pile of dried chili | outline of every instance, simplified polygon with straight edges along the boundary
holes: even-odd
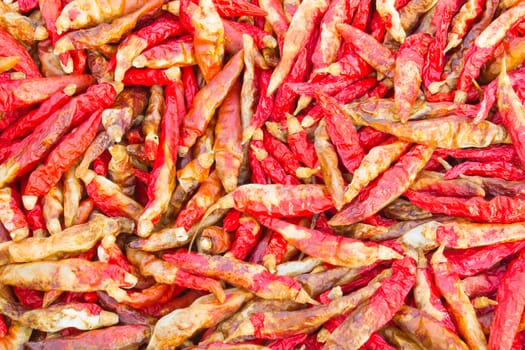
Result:
[[[525,0],[127,0],[20,0],[0,2],[0,349],[234,349],[313,350],[440,349],[525,350]]]

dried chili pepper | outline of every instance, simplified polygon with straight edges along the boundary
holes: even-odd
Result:
[[[175,66],[190,66],[196,63],[195,45],[191,41],[190,37],[185,36],[180,38],[169,39],[149,49],[144,51],[139,55],[133,59],[133,66],[137,68],[165,69]]]
[[[29,224],[20,206],[20,199],[19,195],[13,187],[6,187],[1,189],[0,190],[0,220],[5,229],[9,232],[11,239],[15,241],[19,241],[29,236]]]
[[[290,115],[287,115],[288,143],[292,151],[298,159],[307,166],[312,169],[316,168],[318,163],[317,155],[313,143],[309,141],[307,132],[303,128],[299,122],[298,119]]]
[[[436,196],[420,192],[408,190],[404,194],[413,203],[422,208],[434,213],[441,213],[454,216],[459,216],[480,222],[499,223],[510,223],[522,221],[521,208],[524,204],[522,198],[518,197],[496,196],[489,200],[479,197],[467,198]]]
[[[64,337],[50,338],[39,341],[31,341],[26,344],[27,348],[34,350],[63,349],[81,346],[87,349],[95,349],[106,350],[118,348],[135,347],[139,346],[147,342],[151,332],[150,327],[145,325],[118,325],[102,329],[89,331],[74,335]]]
[[[188,112],[182,122],[181,141],[179,148],[179,155],[185,156],[191,146],[193,146],[198,136],[201,136],[204,132],[219,105],[224,101],[228,92],[234,84],[243,67],[243,52],[241,51],[233,56],[219,73],[202,89],[197,94],[193,102],[193,106]]]
[[[268,87],[264,92],[268,96],[272,94],[282,82],[292,67],[294,60],[297,56],[301,48],[305,46],[313,32],[315,24],[318,20],[328,8],[328,2],[321,0],[308,0],[301,3],[296,12],[284,37],[282,48],[282,52],[281,59],[272,74]]]
[[[137,234],[142,237],[148,236],[153,229],[154,225],[159,218],[166,210],[175,187],[176,178],[171,174],[175,171],[177,156],[176,150],[179,143],[179,129],[181,120],[185,113],[183,90],[182,84],[180,81],[167,86],[165,90],[166,100],[166,105],[161,124],[161,135],[159,148],[152,172],[149,179],[148,188],[148,195],[149,201],[139,219],[137,229]]]
[[[371,298],[354,310],[342,324],[330,335],[325,344],[325,348],[329,349],[341,347],[349,349],[357,349],[364,344],[373,333],[390,321],[395,314],[404,303],[406,297],[415,282],[416,265],[410,257],[405,258],[394,262],[392,266],[392,275],[381,281],[381,285]],[[364,319],[370,320],[365,324],[361,321]],[[395,289],[395,293],[391,292]]]
[[[474,42],[470,47],[465,56],[465,62],[458,77],[457,86],[457,90],[455,94],[455,100],[461,102],[465,100],[467,93],[473,82],[479,76],[481,67],[492,55],[497,46],[501,41],[513,25],[525,15],[525,4],[520,3],[505,12],[489,24],[476,38]]]
[[[47,194],[43,197],[42,202],[43,209],[42,213],[46,224],[47,231],[52,235],[61,232],[62,230],[61,218],[63,214],[63,189],[61,183],[58,184],[50,188]]]
[[[271,0],[261,0],[257,2],[263,10],[267,12],[265,18],[270,24],[272,28],[279,38],[283,39],[288,31],[288,21],[287,21],[281,4],[279,1]]]
[[[217,255],[213,256],[187,252],[180,252],[176,253],[167,253],[163,255],[164,259],[189,272],[210,277],[216,277],[248,290],[265,299],[292,300],[302,303],[312,303],[312,300],[305,291],[301,288],[300,284],[290,277],[273,275],[260,265],[248,263],[238,260]]]
[[[276,39],[267,32],[255,26],[248,23],[240,22],[236,22],[228,20],[223,20],[224,26],[231,26],[241,34],[246,34],[250,36],[254,41],[258,49],[262,49],[266,47],[271,48],[277,47],[277,43]]]
[[[234,313],[242,306],[242,304],[252,298],[252,294],[248,292],[237,289],[231,289],[226,291],[226,298],[224,302],[218,302],[216,298],[211,295],[207,295],[198,299],[187,308],[177,309],[160,319],[156,324],[148,346],[149,350],[170,347],[177,347],[199,330],[209,328],[214,326]],[[188,320],[192,321],[188,325]]]
[[[409,118],[410,113],[418,95],[421,82],[424,62],[424,57],[432,38],[428,35],[424,33],[417,33],[419,34],[410,35],[401,46],[397,54],[395,64],[395,73],[394,80],[395,100],[396,108],[399,112],[401,122],[406,122]]]
[[[248,122],[248,119],[251,112],[245,110],[245,116],[243,116],[243,129],[242,142],[245,143],[251,139],[255,130],[260,129],[269,118],[274,108],[274,104],[275,102],[273,96],[267,96],[263,94],[259,99],[255,112]],[[260,91],[265,91],[267,88],[271,77],[271,73],[268,69],[267,71],[259,71],[257,78]],[[247,84],[252,84],[254,83],[248,80]],[[246,87],[250,90],[255,87]]]
[[[335,215],[329,222],[331,226],[344,225],[354,223],[374,214],[403,193],[415,179],[418,173],[424,166],[433,152],[433,148],[421,145],[417,145],[400,158],[398,162],[391,168],[383,173],[369,190],[368,194],[363,201],[355,200],[342,211]]]
[[[198,9],[192,15],[191,21],[194,28],[193,39],[195,54],[195,58],[201,72],[206,82],[210,82],[221,70],[224,53],[224,27],[220,17],[214,4],[211,0],[200,0]]]
[[[157,154],[159,139],[159,128],[162,117],[164,113],[165,103],[163,88],[159,85],[153,85],[150,90],[150,97],[149,102],[142,125],[142,131],[145,136],[145,152],[150,160],[154,160]]]
[[[446,300],[452,315],[456,323],[460,335],[462,335],[469,347],[477,349],[483,349],[487,346],[486,340],[476,316],[474,309],[468,297],[464,292],[459,281],[458,275],[452,270],[450,265],[444,255],[441,247],[432,255],[431,264],[435,281],[440,293]]]
[[[252,315],[238,326],[234,333],[229,336],[228,340],[233,340],[250,336],[265,339],[285,339],[303,333],[309,333],[320,327],[326,321],[339,314],[344,314],[355,308],[362,302],[371,297],[380,287],[381,278],[377,278],[373,282],[351,294],[336,299],[328,304],[322,305],[317,305],[307,309],[290,311],[266,312],[256,313]],[[299,318],[306,322],[300,323],[296,322]]]
[[[257,243],[261,235],[262,231],[260,226],[256,219],[247,214],[243,214],[239,219],[238,227],[237,227],[231,247],[228,254],[230,254],[237,259],[244,260]],[[226,224],[228,215],[224,218],[224,226],[226,230]],[[235,212],[240,214],[240,212],[236,211]]]
[[[211,226],[204,229],[197,241],[197,245],[199,252],[203,253],[212,254],[212,255],[225,253],[226,251],[230,250],[231,244],[231,237],[229,233],[224,230],[220,227],[216,226]]]
[[[182,27],[174,16],[168,13],[159,17],[152,23],[142,28],[128,36],[119,46],[116,56],[115,77],[115,81],[123,81],[126,72],[131,66],[134,59],[146,49],[159,43],[171,36],[180,35],[183,31]]]
[[[27,78],[36,78],[41,77],[40,71],[39,71],[37,66],[29,54],[23,46],[18,42],[7,32],[3,29],[0,29],[0,40],[2,44],[0,46],[0,53],[2,53],[2,56],[15,56],[19,57],[18,63],[14,66],[14,70],[24,73]]]
[[[524,179],[525,175],[522,169],[517,167],[511,163],[502,161],[496,161],[484,163],[467,161],[454,166],[445,173],[444,179],[454,179],[463,175],[475,175],[498,178],[510,181],[519,181]]]

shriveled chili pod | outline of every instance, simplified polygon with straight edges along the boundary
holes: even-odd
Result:
[[[125,216],[137,220],[143,211],[143,207],[133,199],[125,195],[119,186],[103,176],[97,175],[94,171],[87,169],[86,174],[81,177],[85,185],[87,194],[93,201],[96,206],[104,213],[109,216]]]
[[[362,242],[354,239],[327,234],[320,231],[288,223],[281,220],[259,215],[258,217],[262,224],[281,234],[288,242],[296,247],[301,251],[311,256],[321,259],[326,262],[334,265],[350,267],[360,267],[370,265],[380,260],[400,259],[400,255],[388,247],[376,244]],[[357,254],[350,255],[344,252],[351,251]]]
[[[251,216],[247,214],[243,214],[239,219],[239,225],[235,232],[232,244],[230,249],[226,256],[231,255],[237,259],[244,260],[255,246],[258,241],[262,232],[261,228],[259,224],[256,219]]]
[[[325,322],[331,318],[338,315],[347,313],[369,298],[379,289],[381,278],[388,277],[386,272],[383,276],[377,278],[366,286],[350,294],[340,297],[325,305],[317,305],[307,309],[292,311],[264,312],[256,313],[252,315],[238,326],[234,333],[229,336],[229,340],[241,339],[248,337],[252,337],[266,339],[285,339],[301,333],[309,333],[316,330]],[[298,319],[306,321],[298,324]]]
[[[220,199],[219,202],[210,209],[223,208],[234,208],[239,211],[246,212],[256,215],[261,214],[277,217],[299,217],[319,213],[332,208],[333,204],[330,196],[325,186],[321,185],[266,185],[251,184],[238,187],[235,191]]]
[[[54,52],[58,54],[63,54],[72,50],[79,50],[93,48],[100,48],[112,42],[118,42],[136,25],[138,20],[145,15],[154,11],[161,7],[162,3],[160,0],[154,0],[142,4],[134,11],[115,19],[109,23],[102,23],[90,28],[69,32],[56,41]],[[57,24],[60,22],[58,18]]]
[[[385,23],[385,27],[392,38],[398,42],[403,44],[406,38],[406,34],[404,28],[402,27],[400,15],[395,6],[396,1],[390,0],[378,0],[376,6],[376,10],[379,14]]]
[[[415,308],[404,305],[401,308],[394,317],[394,323],[399,326],[402,330],[415,337],[419,342],[425,346],[430,346],[434,347],[438,346],[444,348],[452,346],[457,349],[467,350],[469,348],[456,333],[444,327],[441,323],[424,313]]]
[[[292,300],[301,303],[315,303],[294,279],[286,276],[277,276],[268,272],[263,266],[256,264],[248,263],[232,258],[224,257],[219,255],[211,256],[201,254],[186,252],[180,252],[178,253],[167,253],[163,255],[164,259],[189,272],[210,277],[218,278],[248,290],[265,299]]]
[[[291,149],[299,160],[307,166],[312,169],[316,168],[318,163],[317,155],[313,143],[309,141],[307,132],[303,128],[296,117],[288,114],[287,117],[288,143]]]
[[[144,237],[150,234],[156,222],[166,210],[175,187],[176,177],[171,175],[175,171],[177,156],[176,150],[179,143],[179,130],[180,122],[184,115],[185,111],[183,91],[181,81],[168,85],[165,90],[166,98],[166,106],[161,124],[161,138],[158,152],[148,184],[148,191],[149,201],[139,219],[137,230],[138,235]]]
[[[76,167],[78,163],[70,168],[64,173],[63,184],[64,202],[63,200],[64,214],[64,225],[66,228],[72,226],[75,221],[80,206],[80,202],[82,198],[83,187],[80,181],[75,175]]]
[[[487,345],[486,338],[482,331],[474,309],[468,297],[463,290],[458,275],[452,270],[450,265],[443,254],[443,246],[432,254],[431,264],[436,284],[441,294],[445,299],[452,315],[456,323],[459,333],[465,340],[469,347],[476,349],[486,349]]]
[[[166,13],[158,18],[150,24],[129,35],[119,46],[116,56],[115,77],[115,81],[122,81],[126,72],[131,66],[134,59],[146,49],[166,39],[171,36],[175,36],[180,34],[184,31],[182,27],[174,16],[168,13]]]
[[[59,290],[83,292],[102,290],[112,287],[122,287],[126,288],[133,287],[137,281],[136,277],[115,266],[99,262],[92,262],[81,259],[66,259],[58,261],[45,261],[21,264],[8,265],[0,267],[2,284],[13,285],[28,288],[35,288],[46,291],[51,290]]]
[[[457,178],[457,177],[465,175],[471,175],[476,176],[476,175],[488,177],[498,178],[510,181],[520,181],[524,179],[525,175],[522,169],[509,162],[500,161],[486,162],[486,163],[466,161],[451,168],[446,172],[444,178],[448,180]]]
[[[224,292],[219,282],[210,278],[190,274],[175,265],[158,258],[152,254],[130,248],[126,250],[127,256],[132,264],[136,265],[143,276],[151,276],[159,283],[170,285],[173,284],[188,288],[207,291],[213,293],[219,301],[224,301]]]
[[[330,142],[330,138],[328,133],[326,124],[323,119],[319,124],[315,132],[315,148],[320,164],[325,184],[332,197],[336,209],[340,211],[344,204],[343,200],[344,190],[344,180],[338,166],[338,157],[334,146]]]
[[[273,96],[268,96],[261,94],[254,113],[247,111],[243,117],[243,131],[242,142],[246,143],[250,141],[256,129],[261,128],[269,118],[273,110],[275,102]],[[259,71],[257,77],[259,91],[264,91],[268,86],[272,71],[266,70],[264,71]],[[248,85],[246,89],[255,89],[255,87]],[[251,113],[252,117],[248,120],[248,117]],[[251,85],[255,83],[247,81]],[[255,96],[250,96],[251,98],[255,98]]]
[[[465,56],[465,61],[458,78],[457,85],[457,90],[455,93],[455,101],[462,102],[466,100],[466,96],[470,87],[472,88],[473,80],[478,78],[482,66],[492,55],[498,45],[513,25],[525,15],[525,4],[520,3],[506,11],[489,24],[475,39]]]
[[[127,195],[133,195],[135,188],[136,176],[135,178],[134,168],[125,146],[121,145],[115,145],[109,148],[109,151],[112,157],[108,165],[108,174],[110,179],[122,188],[123,193]]]
[[[191,41],[190,37],[185,36],[181,38],[169,39],[143,52],[135,58],[133,60],[133,67],[140,68],[164,69],[176,66],[180,67],[185,66],[190,66],[196,64],[195,46]]]
[[[72,132],[63,138],[51,152],[42,166],[33,171],[29,177],[28,182],[24,190],[23,197],[24,206],[28,209],[32,209],[38,197],[42,197],[59,181],[62,176],[78,159],[88,147],[95,137],[101,122],[102,109],[97,110],[92,116]]]
[[[145,151],[149,159],[153,161],[156,157],[159,141],[159,128],[165,106],[164,91],[160,85],[153,85],[150,90],[150,94],[149,103],[142,124],[142,131],[145,137]]]
[[[442,302],[438,291],[433,280],[432,274],[426,258],[421,251],[418,255],[416,278],[414,286],[414,300],[415,304],[419,310],[429,315],[433,318],[442,323],[449,331],[456,332],[456,328],[447,310],[444,306]]]
[[[405,299],[413,285],[415,280],[416,267],[414,261],[408,257],[393,262],[391,276],[381,281],[381,285],[379,288],[369,300],[363,303],[351,313],[335,331],[331,333],[326,342],[324,348],[329,349],[347,348],[348,349],[359,349],[368,339],[374,332],[381,328],[394,317],[395,313],[401,308],[404,303]],[[368,319],[367,323],[362,322],[363,319]]]
[[[261,8],[267,12],[265,18],[279,38],[283,40],[288,30],[289,25],[284,13],[282,5],[279,1],[273,0],[262,0],[257,2]]]
[[[272,35],[265,31],[255,26],[248,23],[242,22],[237,22],[229,20],[223,19],[225,30],[227,26],[231,26],[241,34],[243,35],[249,35],[254,41],[254,43],[258,49],[262,49],[266,47],[271,48],[277,47],[277,41]]]
[[[203,231],[197,240],[197,247],[200,252],[214,255],[224,253],[230,249],[231,245],[231,238],[229,233],[225,231],[221,228],[216,226],[210,226]]]
[[[418,95],[421,82],[421,78],[424,62],[424,57],[432,38],[423,32],[418,34],[410,35],[407,39],[401,46],[397,54],[395,64],[395,72],[394,81],[395,99],[396,107],[400,114],[400,118],[401,122],[406,122],[409,118],[410,113]]]
[[[352,44],[357,54],[375,69],[382,74],[391,79],[395,78],[394,77],[395,58],[391,51],[376,40],[371,36],[347,24],[338,24],[336,27],[344,39],[346,41]]]
[[[215,128],[215,139],[214,152],[216,171],[226,192],[231,192],[237,187],[239,172],[243,157],[243,151],[241,143],[242,135],[240,104],[240,97],[241,87],[239,83],[236,83],[229,92],[217,112],[217,120]]]
[[[363,158],[358,168],[354,171],[351,183],[347,187],[344,194],[344,201],[349,204],[358,194],[362,190],[372,181],[383,172],[387,170],[390,165],[395,161],[409,148],[410,144],[402,141],[396,141],[396,142],[380,145],[371,149]]]
[[[240,73],[243,67],[243,51],[239,51],[236,55],[232,57],[220,72],[203,88],[197,93],[193,102],[193,106],[184,118],[182,123],[181,136],[181,140],[179,148],[179,156],[185,156],[188,152],[190,147],[194,145],[197,138],[203,134],[206,129],[216,110],[225,99],[228,92],[234,84]]]
[[[81,346],[87,350],[107,350],[120,348],[135,347],[145,344],[148,340],[151,333],[150,327],[146,325],[118,325],[102,329],[85,332],[79,334],[62,337],[49,338],[39,341],[35,341],[27,342],[26,347],[32,350],[44,350],[73,348]]]
[[[30,106],[40,102],[44,101],[58,92],[67,88],[76,91],[80,91],[84,90],[89,86],[94,83],[94,79],[88,75],[69,75],[53,77],[13,80],[0,83],[0,111],[10,111],[18,108]]]
[[[345,225],[359,221],[369,216],[374,214],[403,193],[410,185],[414,181],[417,174],[424,166],[429,159],[433,151],[432,147],[417,145],[400,158],[398,162],[391,168],[383,173],[374,184],[370,188],[368,194],[361,200],[354,199],[344,210],[334,216],[329,222],[331,226]]]
[[[122,83],[128,86],[151,86],[156,84],[161,85],[168,85],[177,79],[177,75],[178,67],[172,67],[167,69],[139,68],[132,68],[127,71],[123,78]]]
[[[308,0],[301,3],[296,12],[284,37],[282,48],[282,52],[281,59],[272,74],[268,87],[264,93],[268,96],[272,95],[290,71],[294,61],[298,54],[301,48],[305,46],[313,32],[315,24],[328,8],[328,2],[321,0]]]
[[[89,87],[85,93],[74,98],[63,107],[55,112],[36,128],[31,135],[23,140],[16,151],[0,166],[0,185],[2,186],[14,180],[27,172],[40,162],[50,149],[68,130],[73,125],[77,125],[81,122],[89,115],[102,107],[106,107],[112,103],[116,97],[116,93],[112,85],[104,83]]]
[[[212,295],[207,295],[198,299],[188,307],[176,310],[160,319],[156,324],[147,349],[166,349],[172,347],[177,347],[199,330],[209,328],[214,326],[234,313],[247,301],[254,297],[251,293],[238,289],[230,289],[226,291],[226,300],[221,303]],[[187,320],[191,320],[189,324]]]
[[[29,236],[29,224],[20,206],[20,201],[19,194],[11,187],[7,187],[0,189],[0,221],[7,231],[8,231],[9,235],[13,241],[19,241]]]

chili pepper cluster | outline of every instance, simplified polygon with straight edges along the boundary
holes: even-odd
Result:
[[[257,349],[290,350],[462,349],[519,350],[525,346],[525,0],[186,0],[163,1],[19,0],[0,3],[0,349]]]

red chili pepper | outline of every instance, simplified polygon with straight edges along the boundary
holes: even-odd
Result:
[[[486,348],[486,340],[481,328],[474,309],[468,297],[464,292],[461,286],[460,280],[458,276],[452,269],[448,261],[442,253],[442,248],[439,248],[432,256],[431,264],[436,284],[441,294],[445,299],[452,315],[456,323],[459,333],[465,340],[469,347],[477,349],[482,348]]]
[[[251,179],[252,183],[257,184],[269,184],[270,182],[262,166],[260,161],[256,158],[255,153],[252,148],[248,148],[248,159],[249,165],[251,172]]]
[[[364,346],[367,350],[392,350],[397,349],[388,343],[380,336],[376,333],[375,333],[370,336],[370,337]]]
[[[39,291],[31,289],[21,287],[13,286],[13,291],[19,302],[25,306],[33,309],[42,307],[43,297],[43,293]]]
[[[489,200],[479,197],[468,198],[450,197],[438,197],[425,193],[408,190],[403,194],[413,203],[419,207],[434,213],[441,213],[449,215],[463,217],[478,222],[501,223],[508,223],[519,222],[525,220],[522,214],[522,209],[525,205],[525,201],[519,197],[496,196]]]
[[[240,109],[241,89],[240,83],[235,83],[219,108],[217,114],[217,118],[215,128],[215,142],[214,146],[215,166],[216,172],[226,192],[232,192],[237,186],[243,155],[243,148],[241,144],[242,138],[241,113]]]
[[[96,157],[93,161],[93,170],[94,170],[96,174],[106,177],[108,172],[109,160],[110,162],[111,157],[110,153],[107,151],[103,151],[100,156]]]
[[[30,210],[34,207],[37,197],[41,197],[47,193],[52,186],[56,185],[66,170],[71,167],[84,152],[95,137],[101,122],[102,108],[92,114],[92,116],[71,133],[61,140],[48,156],[44,164],[31,173],[27,184],[24,190],[23,197],[24,206]]]
[[[371,185],[369,193],[363,201],[355,200],[342,211],[335,215],[329,222],[333,226],[354,223],[376,213],[408,189],[409,185],[414,181],[417,174],[424,166],[431,156],[434,149],[426,146],[417,145],[399,159],[399,161],[391,168],[383,173],[374,184]]]
[[[264,148],[281,164],[286,172],[290,175],[298,177],[298,171],[301,165],[293,152],[289,149],[287,145],[276,138],[265,130],[264,131],[264,136],[263,140],[264,144]]]
[[[267,12],[263,10],[259,7],[255,5],[245,1],[241,0],[228,1],[224,0],[214,0],[214,3],[217,7],[218,14],[222,17],[228,17],[251,16],[267,16]]]
[[[319,68],[313,72],[320,73],[326,73],[330,74],[334,76],[343,76],[349,79],[354,79],[363,77],[371,73],[373,70],[371,66],[351,49],[345,51],[345,55],[341,57],[338,61],[332,63],[325,68]]]
[[[422,76],[425,55],[431,42],[432,37],[425,33],[417,33],[406,38],[399,50],[396,57],[394,83],[396,109],[400,114],[400,119],[403,123],[408,120],[413,106],[417,98],[419,92]]]
[[[289,243],[311,256],[319,258],[326,262],[334,265],[350,267],[360,267],[370,265],[378,260],[387,260],[399,258],[399,254],[388,248],[381,245],[369,243],[364,244],[360,241],[349,238],[327,234],[319,231],[287,223],[284,221],[259,215],[258,218],[264,225],[281,234]],[[348,254],[344,251],[363,252],[359,254]]]
[[[510,181],[514,180],[517,181],[521,181],[525,179],[525,174],[522,169],[517,167],[512,163],[501,161],[496,161],[485,163],[468,161],[457,165],[448,170],[445,175],[445,179],[454,179],[462,175],[475,175],[499,178]]]
[[[163,255],[164,259],[180,267],[189,272],[210,277],[216,277],[248,290],[254,293],[261,298],[281,300],[293,300],[300,303],[309,303],[313,301],[303,289],[298,282],[291,278],[286,276],[278,276],[270,273],[262,266],[228,258],[219,255],[211,256],[187,252],[179,252],[177,253],[168,253]]]
[[[468,179],[463,179],[445,180],[443,174],[438,172],[423,170],[419,174],[414,183],[411,184],[409,188],[415,191],[427,192],[437,196],[447,196],[468,197],[472,197],[476,196],[485,198],[486,192],[483,186],[475,182]]]
[[[182,75],[181,77],[184,89],[186,105],[188,110],[192,108],[195,96],[199,90],[193,67],[182,67],[181,70]]]
[[[518,241],[516,242],[502,243],[489,246],[459,250],[449,250],[444,253],[452,268],[460,277],[472,276],[490,268],[508,256],[510,256],[522,250],[525,246],[525,242]]]
[[[489,296],[493,295],[497,291],[500,284],[506,272],[508,266],[504,265],[496,265],[496,266],[482,272],[478,274],[468,277],[463,278],[461,282],[462,286],[465,292],[470,298],[474,298],[478,296]],[[481,323],[481,317],[480,320]]]
[[[467,93],[473,84],[473,80],[479,77],[481,67],[491,57],[497,46],[503,39],[512,26],[520,20],[525,14],[525,4],[519,2],[517,5],[506,11],[489,24],[474,41],[465,56],[465,62],[461,70],[457,83],[457,90],[455,94],[455,100],[462,103],[466,98]]]
[[[372,12],[372,0],[366,0],[364,1],[360,1],[358,5],[355,13],[352,20],[351,25],[359,30],[366,31],[368,25],[370,21]],[[376,38],[379,42],[381,40]]]
[[[144,51],[139,55],[133,59],[133,66],[137,68],[142,68],[144,67],[156,69],[164,69],[176,66],[190,66],[196,64],[196,58],[194,52],[194,45],[191,41],[191,37],[187,36],[177,38],[169,39]]]
[[[256,129],[262,128],[264,124],[269,118],[274,108],[275,101],[273,96],[266,96],[263,93],[259,99],[255,113],[250,121],[248,126],[244,127],[242,141],[244,143],[248,142],[251,138]],[[264,71],[259,71],[258,78],[259,89],[261,92],[266,91],[271,77],[271,71],[267,70],[262,70]]]
[[[442,72],[445,64],[445,49],[447,42],[447,33],[453,16],[459,9],[463,1],[455,0],[447,0],[438,2],[432,18],[432,25],[436,30],[435,39],[430,43],[423,71],[423,87],[428,88],[431,83],[440,81]]]
[[[404,303],[406,297],[414,284],[415,279],[416,267],[414,262],[409,256],[403,259],[394,261],[392,268],[392,275],[382,280],[379,288],[369,300],[357,307],[329,337],[325,343],[325,347],[339,347],[358,350],[360,346],[364,345],[371,335],[391,320]],[[365,317],[368,321],[366,324],[362,321]]]
[[[161,135],[159,148],[153,168],[149,178],[148,189],[148,195],[149,201],[138,220],[137,233],[140,237],[145,237],[149,235],[153,229],[154,225],[160,217],[166,210],[175,187],[176,177],[172,176],[176,167],[177,155],[176,150],[179,143],[179,127],[185,113],[183,90],[182,83],[179,81],[167,86],[165,90],[166,100],[166,105],[161,125]]]
[[[477,162],[494,162],[496,161],[511,162],[515,164],[519,163],[519,158],[517,154],[516,149],[513,145],[492,145],[487,147],[481,148],[448,149],[442,149],[438,148],[435,153],[444,158],[448,156],[459,159],[464,159]]]
[[[308,336],[307,334],[297,334],[299,335],[292,336],[288,338],[280,340],[276,340],[269,344],[268,343],[268,348],[272,349],[273,350],[291,350],[295,349],[296,346],[304,342]]]
[[[20,72],[24,73],[27,79],[41,77],[40,71],[26,49],[7,32],[3,29],[0,29],[0,54],[5,57],[14,56],[19,57],[19,60],[13,69]]]
[[[282,4],[278,1],[274,0],[259,0],[258,3],[261,8],[269,14],[266,17],[266,19],[270,24],[273,30],[281,41],[284,38],[288,30],[288,21],[287,21],[284,13]]]
[[[286,256],[288,244],[282,235],[277,232],[272,232],[271,237],[265,250],[262,260],[263,265],[270,271],[275,271],[277,265],[281,264]]]
[[[347,24],[339,24],[337,27],[338,31],[347,42],[352,44],[356,53],[376,70],[391,79],[394,79],[394,73],[395,59],[393,53],[387,48],[377,41],[371,36]]]
[[[234,238],[228,254],[230,254],[237,259],[244,260],[255,246],[259,240],[262,233],[259,223],[252,217],[250,215],[244,214],[238,220],[238,228],[236,229]],[[227,215],[224,220],[224,227],[227,227],[226,223],[229,216]],[[240,214],[237,210],[232,212]]]
[[[234,84],[238,77],[243,67],[243,52],[241,51],[232,57],[220,72],[203,88],[197,93],[193,102],[193,106],[187,113],[182,122],[181,142],[179,148],[179,156],[185,156],[188,152],[190,147],[195,144],[197,137],[201,136],[205,131],[216,110],[224,100],[228,92]]]
[[[151,86],[156,84],[159,85],[167,85],[172,84],[175,78],[173,72],[175,71],[172,69],[158,69],[146,68],[142,69],[136,68],[131,68],[126,71],[122,81],[126,86]]]
[[[287,115],[288,143],[292,151],[298,159],[307,166],[312,169],[317,167],[318,163],[317,155],[313,143],[309,141],[307,132],[305,131],[296,118],[290,115]]]
[[[29,106],[47,99],[68,86],[73,85],[75,91],[82,91],[95,81],[90,75],[69,75],[44,78],[38,78],[15,80],[0,83],[0,111],[10,111],[19,108]]]

